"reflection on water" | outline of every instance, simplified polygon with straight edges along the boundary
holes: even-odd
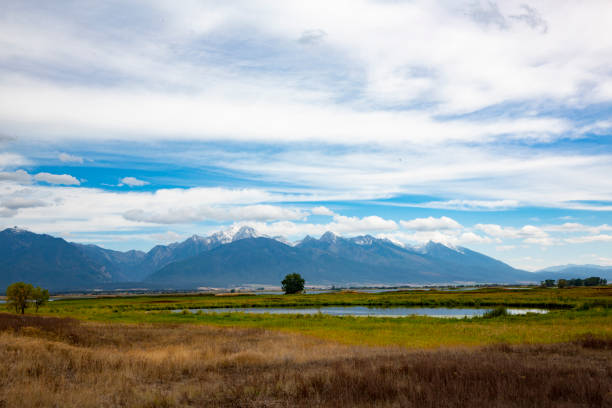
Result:
[[[270,314],[304,314],[311,315],[319,313],[336,316],[375,317],[391,317],[424,316],[450,318],[459,318],[481,316],[492,309],[481,308],[427,308],[405,307],[390,307],[392,308],[358,306],[336,307],[331,307],[279,308],[215,308],[189,309],[190,312],[195,313],[201,310],[204,313],[228,313],[237,312],[259,314],[269,313]],[[546,309],[536,309],[508,308],[508,314],[519,315],[530,313],[547,313]],[[182,310],[173,310],[174,313],[182,312]]]

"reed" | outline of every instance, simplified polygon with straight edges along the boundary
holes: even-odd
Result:
[[[226,407],[288,407],[295,406],[328,407],[352,406],[359,407],[468,407],[472,406],[505,407],[603,407],[612,405],[612,338],[586,335],[567,343],[543,345],[511,345],[503,344],[473,348],[443,348],[431,351],[384,347],[349,346],[297,334],[253,328],[221,328],[197,325],[92,323],[66,319],[0,314],[0,360],[3,364],[0,379],[0,407],[118,407],[176,407],[199,406]]]

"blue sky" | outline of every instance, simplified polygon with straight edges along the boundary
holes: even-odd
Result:
[[[79,2],[4,1],[0,18],[0,227],[15,226],[115,249],[146,249],[196,234],[205,235],[236,224],[253,226],[262,233],[294,240],[331,230],[345,237],[368,233],[406,245],[418,245],[430,240],[468,247],[529,270],[565,263],[612,264],[612,76],[612,6],[608,1],[572,2],[544,1],[389,1],[373,0],[286,2],[256,0],[228,2],[186,0],[182,1],[117,1]]]

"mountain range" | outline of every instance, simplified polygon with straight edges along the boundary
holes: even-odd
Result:
[[[560,278],[578,278],[582,279],[594,276],[596,276],[607,279],[608,281],[612,281],[612,266],[604,266],[588,264],[584,265],[568,264],[566,265],[553,266],[537,271],[542,280],[547,279],[554,279],[556,280]]]
[[[451,247],[438,243],[431,242],[419,247],[400,246],[388,240],[375,238],[369,235],[345,238],[326,231],[319,239],[308,236],[293,245],[280,238],[272,238],[258,234],[254,229],[246,226],[233,228],[205,237],[195,235],[182,242],[156,246],[147,252],[134,250],[123,252],[106,249],[98,246],[67,242],[63,239],[15,228],[0,230],[0,291],[14,281],[25,281],[54,290],[88,290],[107,287],[121,283],[127,286],[134,284],[143,288],[191,289],[199,287],[228,287],[248,284],[277,285],[286,274],[296,272],[304,276],[308,284],[335,285],[390,285],[446,283],[508,283],[537,282],[551,274],[560,275],[587,272],[574,269],[576,265],[533,273],[516,269],[498,260],[462,247]],[[597,269],[595,275],[605,277],[609,270]]]

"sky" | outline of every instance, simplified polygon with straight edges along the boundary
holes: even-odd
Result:
[[[2,0],[0,16],[0,228],[14,226],[118,250],[149,248],[238,225],[250,225],[264,234],[295,240],[331,231],[346,237],[369,234],[405,245],[420,245],[431,240],[451,246],[465,246],[529,271],[566,263],[612,265],[612,1],[433,1],[429,0],[245,1],[56,1]]]

